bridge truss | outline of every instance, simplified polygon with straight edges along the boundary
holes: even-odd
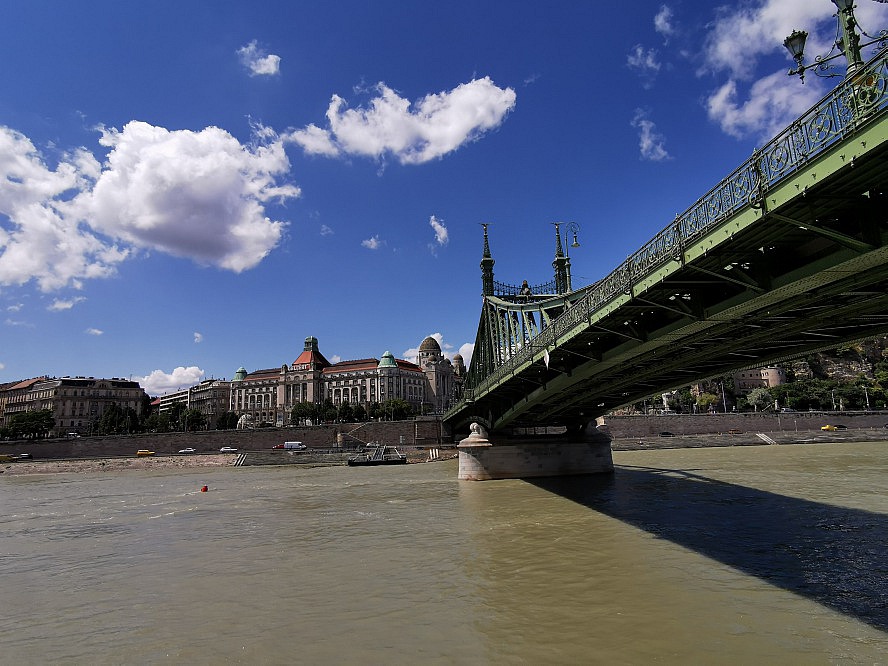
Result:
[[[573,425],[650,395],[737,370],[781,362],[888,331],[888,55],[881,53],[765,146],[602,280],[582,290],[523,298],[511,292],[485,295],[475,347],[463,398],[445,417],[456,429],[474,420],[496,431],[512,426]]]

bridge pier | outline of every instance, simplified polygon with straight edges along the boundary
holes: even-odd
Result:
[[[605,429],[601,429],[593,422],[576,437],[555,436],[527,439],[509,439],[507,443],[492,443],[487,438],[487,434],[479,424],[473,422],[471,435],[458,443],[459,465],[458,480],[484,480],[612,473],[614,469],[611,448],[611,438]]]

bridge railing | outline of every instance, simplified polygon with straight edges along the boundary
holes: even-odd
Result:
[[[831,92],[724,179],[603,279],[585,289],[586,294],[506,362],[485,378],[470,377],[464,393],[464,400],[471,400],[487,386],[492,386],[526,362],[542,349],[554,344],[558,338],[583,320],[590,320],[594,313],[667,261],[679,258],[690,243],[747,206],[760,207],[768,190],[804,166],[813,159],[881,115],[888,104],[888,52],[882,52]]]

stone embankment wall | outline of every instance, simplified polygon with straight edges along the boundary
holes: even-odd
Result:
[[[441,421],[432,417],[408,421],[330,424],[311,427],[269,428],[262,429],[139,434],[118,436],[98,436],[49,440],[0,442],[0,453],[18,454],[24,451],[41,458],[95,457],[123,455],[134,455],[138,449],[154,450],[158,455],[174,453],[185,448],[194,448],[198,452],[218,452],[221,447],[231,447],[243,451],[270,451],[273,447],[286,441],[301,441],[310,448],[333,449],[341,445],[343,449],[353,450],[366,443],[377,441],[384,444],[408,447],[437,447],[450,445],[449,439],[444,440]]]
[[[663,431],[679,435],[717,434],[735,431],[742,433],[789,433],[805,431],[819,431],[823,425],[844,425],[849,429],[872,429],[885,428],[888,423],[888,412],[789,412],[777,414],[747,413],[728,413],[649,416],[626,416],[606,417],[605,422],[614,439],[656,437]],[[888,440],[888,429],[884,436]]]

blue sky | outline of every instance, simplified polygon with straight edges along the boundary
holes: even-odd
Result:
[[[835,32],[834,5],[827,0],[765,0],[724,4],[692,0],[620,3],[615,13],[594,1],[433,3],[378,0],[327,2],[69,2],[5,2],[0,46],[0,383],[41,375],[132,376],[154,396],[212,377],[230,378],[240,365],[252,370],[292,363],[311,334],[329,360],[379,357],[387,350],[410,360],[424,337],[435,335],[448,355],[460,352],[469,361],[480,311],[482,223],[488,223],[497,281],[542,283],[552,278],[555,221],[577,222],[581,247],[571,250],[575,288],[597,281],[684,210],[780,129],[819,99],[835,81],[807,75],[805,85],[785,74],[791,63],[781,41],[794,27],[809,31],[808,57],[827,52]],[[888,25],[888,3],[859,0],[858,21],[871,34]]]

